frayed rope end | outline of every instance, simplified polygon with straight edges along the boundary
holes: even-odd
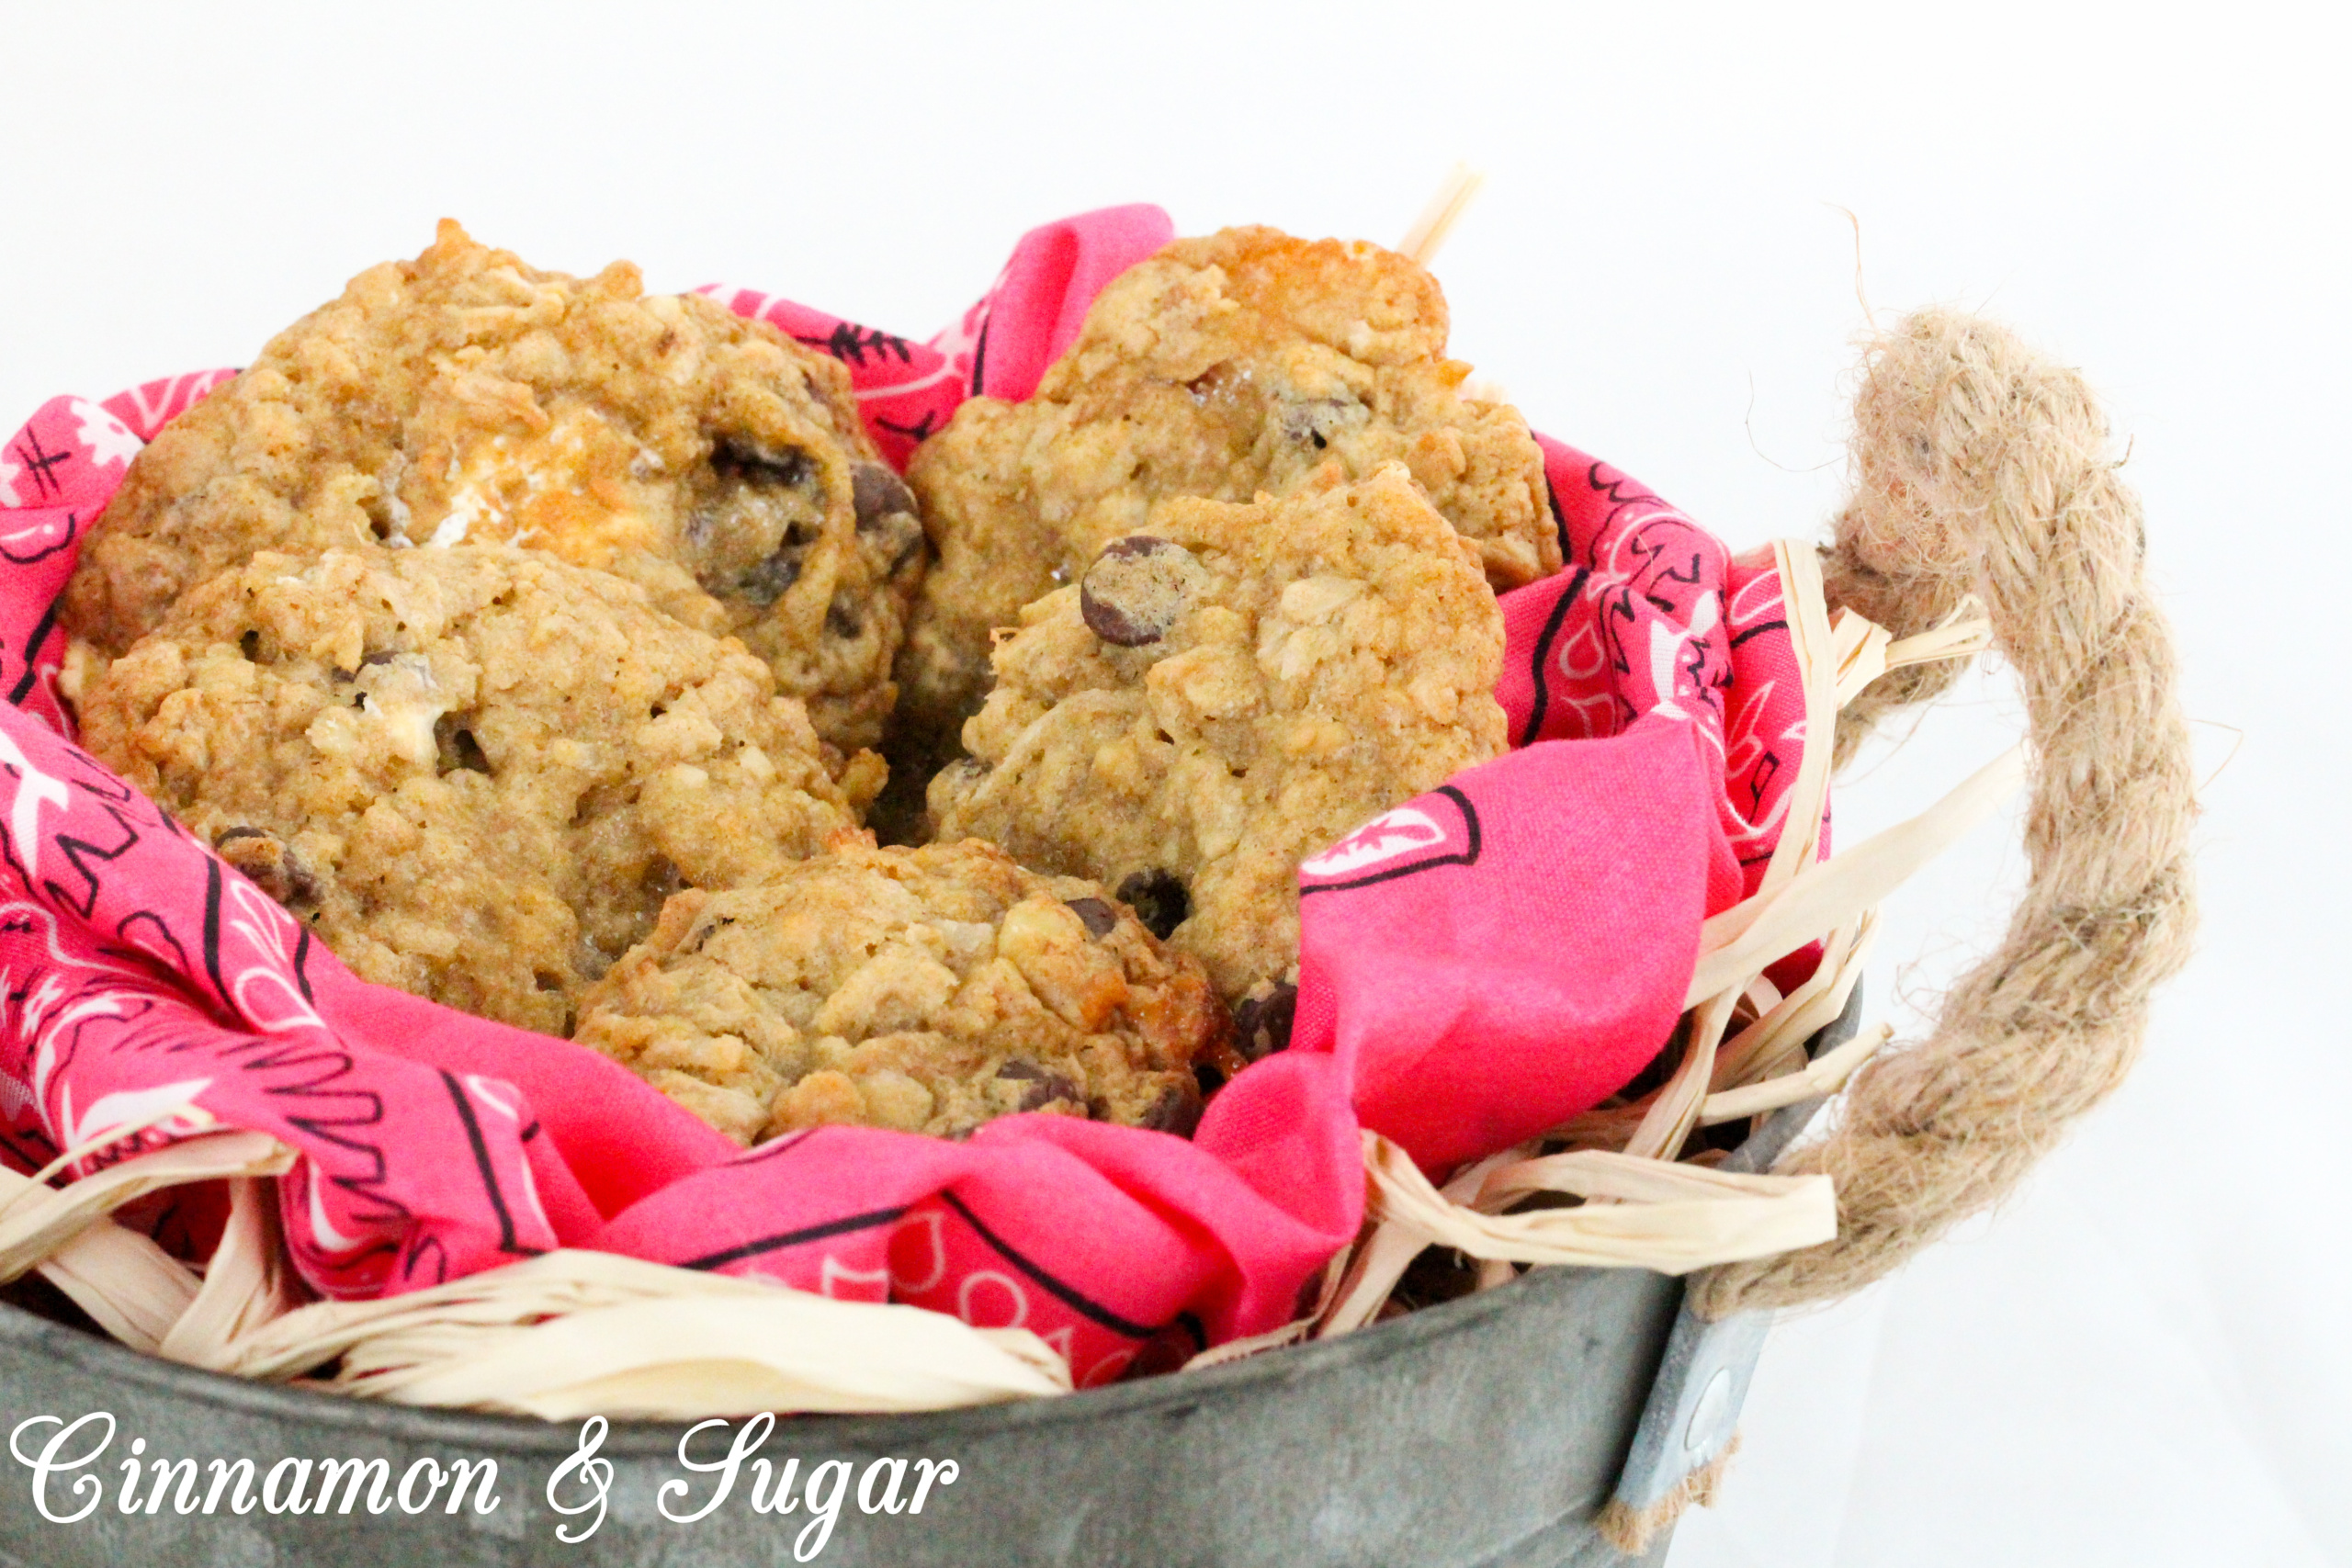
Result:
[[[1740,1437],[1736,1431],[1721,1454],[1687,1475],[1658,1501],[1638,1509],[1613,1496],[1601,1511],[1595,1524],[1600,1533],[1616,1551],[1629,1557],[1642,1555],[1663,1534],[1672,1530],[1690,1506],[1713,1506],[1727,1465],[1739,1448]]]

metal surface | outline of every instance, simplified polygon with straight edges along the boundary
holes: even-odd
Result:
[[[1677,1281],[1642,1271],[1556,1269],[1343,1337],[1220,1368],[1048,1401],[912,1416],[809,1418],[782,1423],[762,1451],[776,1464],[797,1456],[803,1480],[824,1460],[955,1459],[958,1479],[932,1492],[921,1516],[862,1513],[850,1495],[819,1562],[918,1568],[1013,1563],[1501,1565],[1597,1562],[1588,1522],[1610,1493],[1679,1295]],[[101,1506],[77,1524],[50,1524],[32,1508],[29,1469],[11,1458],[0,1493],[0,1558],[36,1568],[159,1562],[176,1565],[363,1564],[385,1568],[583,1564],[707,1565],[788,1562],[808,1514],[754,1514],[745,1474],[726,1504],[695,1523],[673,1524],[656,1512],[661,1483],[692,1481],[670,1511],[687,1512],[707,1499],[715,1481],[678,1463],[681,1426],[615,1427],[600,1450],[616,1468],[607,1517],[586,1544],[564,1545],[556,1531],[582,1525],[548,1506],[548,1481],[576,1445],[576,1427],[382,1406],[195,1372],[11,1309],[0,1310],[0,1424],[106,1410],[118,1420],[111,1446],[88,1467],[50,1479],[51,1510],[71,1512],[74,1477],[96,1474],[107,1483]],[[151,1461],[253,1459],[265,1476],[279,1459],[384,1459],[395,1483],[419,1458],[496,1458],[498,1506],[488,1515],[432,1513],[268,1514],[117,1512],[119,1468],[135,1437]],[[706,1432],[694,1455],[717,1459],[727,1444]],[[78,1456],[100,1433],[94,1423],[60,1457]],[[19,1443],[29,1453],[58,1428],[42,1426]]]
[[[751,1454],[725,1502],[690,1522],[719,1477],[689,1470],[679,1456],[684,1426],[615,1426],[594,1457],[610,1462],[607,1504],[591,1536],[579,1427],[378,1404],[222,1377],[132,1352],[100,1337],[0,1303],[0,1428],[36,1456],[64,1423],[103,1411],[113,1424],[92,1420],[57,1457],[108,1443],[88,1464],[51,1475],[45,1485],[51,1513],[73,1513],[87,1497],[70,1489],[94,1476],[104,1487],[96,1507],[74,1524],[41,1516],[33,1501],[34,1470],[0,1457],[0,1568],[713,1568],[816,1561],[895,1568],[993,1568],[997,1564],[1149,1564],[1149,1568],[1601,1568],[1626,1561],[1601,1542],[1591,1523],[1617,1483],[1645,1407],[1679,1409],[1705,1367],[1732,1366],[1743,1392],[1755,1351],[1704,1327],[1653,1390],[1682,1292],[1679,1280],[1635,1270],[1551,1269],[1336,1339],[1062,1399],[896,1417],[794,1417]],[[226,1487],[205,1512],[212,1461],[254,1462],[254,1493],[284,1465],[276,1501],[305,1461],[386,1461],[377,1514],[367,1490],[337,1486],[331,1512],[282,1512],[251,1499],[243,1515]],[[410,1512],[396,1498],[411,1470],[495,1460],[494,1507]],[[752,1458],[798,1461],[787,1514],[752,1507]],[[951,1461],[915,1515],[911,1461],[892,1511],[882,1461]],[[700,1434],[689,1456],[718,1461],[742,1422]],[[840,1499],[831,1534],[811,1534],[810,1490]],[[141,1461],[133,1515],[120,1510],[125,1461]],[[1650,1480],[1680,1472],[1662,1447],[1639,1473]],[[157,1462],[174,1469],[169,1497],[157,1497]]]

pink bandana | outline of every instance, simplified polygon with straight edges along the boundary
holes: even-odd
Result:
[[[1044,1114],[1001,1118],[960,1143],[856,1127],[819,1128],[742,1152],[624,1069],[580,1045],[479,1020],[356,978],[297,920],[74,745],[55,683],[63,645],[54,609],[84,536],[144,441],[232,373],[219,370],[153,383],[101,402],[53,399],[0,452],[0,1158],[26,1172],[110,1129],[181,1110],[80,1164],[77,1176],[208,1126],[266,1130],[301,1156],[280,1187],[286,1234],[303,1279],[329,1297],[394,1294],[566,1246],[776,1280],[838,1297],[905,1302],[1042,1334],[1087,1386],[1280,1325],[1363,1214],[1359,1126],[1385,1132],[1435,1171],[1535,1134],[1604,1099],[1654,1055],[1679,1014],[1703,917],[1750,891],[1774,842],[1804,741],[1800,683],[1770,553],[1740,558],[1630,479],[1555,441],[1543,443],[1567,570],[1502,599],[1510,646],[1499,691],[1516,750],[1376,818],[1303,866],[1302,985],[1292,1043],[1219,1090],[1193,1139]],[[742,288],[708,291],[846,364],[875,440],[896,465],[973,392],[1019,400],[1073,339],[1100,288],[1173,236],[1156,207],[1093,212],[1032,231],[987,297],[938,339],[920,344]],[[201,1254],[218,1196],[187,1191],[146,1216],[165,1245]]]

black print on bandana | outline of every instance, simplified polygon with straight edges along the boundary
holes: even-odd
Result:
[[[839,360],[863,368],[870,355],[880,361],[894,357],[901,364],[911,364],[910,347],[906,340],[876,329],[863,328],[844,321],[824,337],[796,336],[797,342],[821,350]]]
[[[1400,878],[1442,866],[1476,864],[1483,848],[1477,812],[1467,796],[1453,785],[1442,785],[1430,795],[1383,813],[1325,852],[1302,863],[1302,895],[1347,890]]]
[[[51,500],[62,494],[62,487],[52,470],[72,461],[75,456],[71,447],[51,453],[42,446],[37,434],[28,427],[13,449],[16,459],[32,480],[37,500]]]
[[[975,344],[969,390],[969,395],[976,397],[983,394],[984,371],[992,312],[984,312]]]
[[[1534,744],[1541,735],[1551,700],[1550,681],[1553,649],[1568,615],[1580,606],[1590,569],[1578,566],[1540,631],[1532,650],[1531,673],[1533,692],[1528,718],[1518,744],[1522,748]]]
[[[61,519],[55,512],[46,513],[28,526],[0,532],[0,558],[18,567],[35,564],[70,547],[79,536],[79,510],[66,510]]]
[[[909,1213],[909,1206],[898,1205],[763,1236],[672,1265],[683,1269],[709,1271],[746,1258],[785,1250],[834,1236],[896,1224]]]
[[[531,1257],[539,1256],[542,1249],[518,1245],[515,1223],[502,1189],[478,1116],[466,1092],[454,1075],[445,1069],[440,1072],[466,1135],[481,1179],[501,1227],[501,1250],[512,1256]]]
[[[164,917],[158,912],[141,909],[125,917],[117,926],[116,936],[142,956],[165,964],[180,973],[189,972],[191,966],[186,948],[171,931]]]
[[[873,419],[874,423],[883,429],[918,444],[926,439],[933,433],[936,416],[935,411],[926,411],[918,422],[911,423],[902,423],[876,415]]]
[[[943,1202],[996,1253],[1064,1304],[1112,1333],[1134,1340],[1149,1340],[1175,1324],[1153,1325],[1136,1323],[1096,1302],[1046,1270],[986,1225],[951,1189],[939,1193]]]
[[[114,822],[119,830],[111,847],[59,830],[53,843],[83,885],[77,889],[57,879],[44,879],[44,891],[57,903],[86,920],[92,916],[102,886],[98,867],[116,861],[141,842],[141,835],[128,815],[119,807],[101,800],[98,809]]]

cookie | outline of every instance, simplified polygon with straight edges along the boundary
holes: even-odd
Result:
[[[757,886],[674,896],[650,939],[626,955],[584,998],[576,1038],[621,1062],[742,1145],[820,1123],[851,1122],[954,1136],[1010,1111],[1041,1111],[1189,1134],[1201,1106],[1193,1063],[1204,1055],[1229,1057],[1231,1021],[1195,962],[1166,949],[1096,884],[1026,872],[995,846],[978,841],[878,850],[865,834],[842,833],[827,854],[789,866]]]
[[[725,887],[755,882],[823,846],[879,782],[869,771],[836,783],[799,702],[777,695],[769,669],[734,644],[677,624],[627,581],[534,550],[470,546],[406,551],[331,550],[310,559],[265,553],[187,593],[159,628],[82,683],[79,708],[84,745],[282,902],[357,974],[481,1015],[551,1033],[567,1032],[578,995],[650,930],[665,899],[684,886]]]
[[[770,665],[783,692],[805,701],[820,733],[846,750],[876,743],[894,695],[888,676],[926,551],[910,494],[871,446],[840,364],[698,296],[644,296],[637,269],[622,262],[586,280],[530,268],[444,222],[437,242],[413,263],[387,263],[357,276],[341,297],[276,336],[245,371],[170,424],[139,455],[86,542],[61,607],[67,628],[111,656],[153,629],[191,586],[266,549],[310,556],[328,547],[508,543],[539,548],[640,581],[667,611],[705,631],[735,635]]]
[[[1469,367],[1445,357],[1448,311],[1435,279],[1408,258],[1363,243],[1304,242],[1263,227],[1179,241],[1113,281],[1095,300],[1079,337],[1024,404],[973,398],[916,455],[908,473],[937,549],[899,664],[902,705],[890,747],[894,762],[953,754],[954,732],[986,691],[990,629],[1015,625],[1020,607],[1073,579],[1111,540],[1140,531],[1156,502],[1180,494],[1241,502],[1339,479],[1361,479],[1388,461],[1403,461],[1437,511],[1474,545],[1489,584],[1506,590],[1560,569],[1539,448],[1515,409],[1459,395]]]
[[[1265,1002],[1296,961],[1298,863],[1386,809],[1505,750],[1505,716],[1492,694],[1505,645],[1501,617],[1473,547],[1435,513],[1401,464],[1352,485],[1327,483],[1248,506],[1182,498],[1159,504],[1140,534],[1110,543],[1076,581],[1023,609],[1021,627],[996,649],[994,690],[962,735],[970,755],[933,780],[928,801],[941,838],[987,837],[1029,866],[1102,881],[1175,948],[1197,955],[1224,997]]]

